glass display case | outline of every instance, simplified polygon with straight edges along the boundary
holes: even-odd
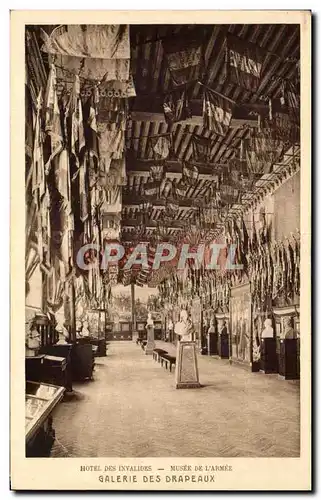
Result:
[[[25,408],[25,428],[26,444],[29,444],[36,436],[40,430],[44,430],[50,418],[50,427],[51,425],[51,414],[54,408],[55,408],[62,398],[64,393],[64,387],[57,386],[36,382],[26,381]]]

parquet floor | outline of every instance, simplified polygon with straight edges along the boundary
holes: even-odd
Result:
[[[277,375],[266,375],[258,373],[250,373],[239,367],[231,365],[227,361],[199,355],[200,382],[204,386],[199,389],[176,390],[174,384],[174,374],[164,369],[133,342],[114,342],[109,344],[108,357],[97,358],[94,380],[74,386],[75,394],[70,400],[60,403],[55,413],[54,424],[57,439],[52,450],[51,457],[185,457],[189,456],[212,457],[298,457],[300,452],[299,413],[299,382],[278,380]],[[166,346],[168,351],[172,346],[157,341],[158,347]]]

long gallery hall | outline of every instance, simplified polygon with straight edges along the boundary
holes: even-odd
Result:
[[[25,295],[26,457],[300,457],[300,26],[295,24],[167,25],[72,25],[30,25],[25,28],[25,96],[26,290]]]

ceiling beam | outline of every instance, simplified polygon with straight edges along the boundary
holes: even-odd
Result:
[[[147,198],[146,196],[142,196],[135,193],[124,192],[122,199],[122,205],[128,207],[135,207],[142,204],[148,201],[155,207],[160,208],[164,208],[166,205],[166,198],[160,198],[156,196]],[[185,199],[178,202],[180,209],[195,208],[194,204],[195,199]]]
[[[130,114],[133,121],[139,121],[162,122],[166,123],[166,121],[163,113],[156,113],[140,111],[134,111]],[[257,127],[257,118],[237,119],[232,119],[230,124],[230,128],[239,128],[244,126],[249,125],[253,127]],[[199,115],[199,116],[196,115],[177,123],[183,123],[184,125],[203,126],[203,117]]]
[[[186,221],[176,220],[172,220],[167,224],[163,221],[161,222],[162,226],[166,227],[168,229],[186,229],[186,224],[190,221],[187,219]],[[136,227],[140,224],[139,223],[138,219],[137,219],[126,218],[122,220],[122,228],[132,227]],[[150,219],[146,221],[144,221],[144,226],[148,229],[152,229],[157,228],[159,222],[154,220]]]
[[[163,107],[163,98],[155,96],[141,96],[137,95],[133,101],[131,110],[131,114],[136,113],[142,113],[161,114],[164,120]],[[238,104],[234,107],[233,114],[233,118],[237,120],[247,120],[256,121],[256,115],[258,112],[262,116],[268,117],[269,113],[269,105],[263,101],[260,103],[246,103]],[[189,101],[190,108],[193,116],[203,117],[203,99],[193,99]],[[281,109],[281,103],[280,105],[280,111]]]
[[[129,175],[150,176],[150,167],[158,163],[156,160],[143,160],[132,158],[132,160],[129,156],[126,162],[127,174]],[[227,168],[228,164],[221,163],[219,164],[215,163],[207,164],[194,162],[192,163],[198,167],[199,174],[199,178],[204,178],[208,179],[216,172],[221,169]],[[182,161],[166,161],[166,172],[170,178],[172,173],[176,177],[177,174],[182,174]]]

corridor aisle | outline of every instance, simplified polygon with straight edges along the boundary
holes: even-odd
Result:
[[[279,380],[276,375],[265,375],[258,373],[250,373],[225,361],[203,356],[198,357],[199,363],[200,381],[203,387],[199,389],[176,390],[174,384],[174,374],[164,369],[133,342],[110,342],[107,358],[96,358],[95,380],[73,385],[75,393],[71,399],[60,404],[54,416],[54,424],[57,439],[52,450],[51,457],[149,457],[191,456],[208,457],[262,457],[299,456],[299,425],[299,383]],[[159,342],[159,346],[167,345]]]

